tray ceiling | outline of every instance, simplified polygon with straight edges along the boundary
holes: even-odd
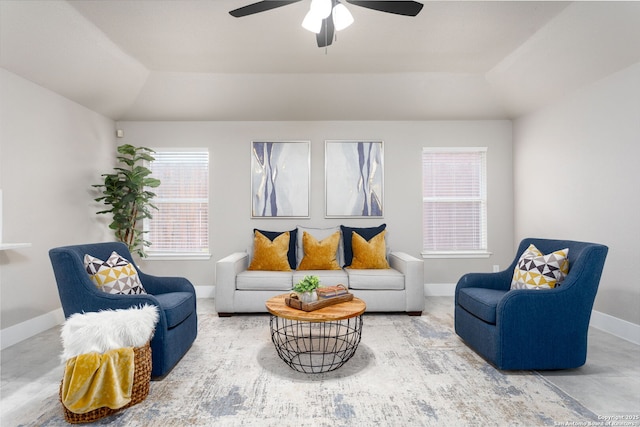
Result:
[[[307,0],[271,11],[242,18],[232,18],[227,12],[253,0],[201,1],[197,0],[170,1],[4,0],[0,3],[0,66],[116,120],[410,120],[512,118],[542,106],[593,81],[640,61],[640,2],[542,2],[426,1],[423,11],[415,18],[384,14],[347,4],[356,21],[327,49],[316,48],[314,36],[299,25],[309,6]]]

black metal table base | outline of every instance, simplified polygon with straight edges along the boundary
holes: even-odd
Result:
[[[320,373],[327,372],[337,369],[346,363],[355,353],[360,342],[363,322],[362,315],[347,319],[335,321],[317,322],[311,322],[291,320],[271,315],[270,324],[272,341],[280,358],[294,370],[305,373]]]

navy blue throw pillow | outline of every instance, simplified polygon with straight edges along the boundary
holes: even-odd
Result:
[[[297,265],[296,254],[297,228],[289,231],[290,237],[289,248],[287,254],[289,264],[291,269],[295,270]],[[254,229],[254,235],[257,230],[259,232],[272,241],[286,231],[269,231]]]
[[[376,227],[360,228],[349,227],[341,225],[342,234],[343,236],[344,248],[345,268],[351,265],[353,257],[352,242],[352,232],[355,232],[368,241],[377,235],[381,232],[386,229],[386,224],[382,224]]]

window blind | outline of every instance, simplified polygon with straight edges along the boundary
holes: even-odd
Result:
[[[160,186],[152,190],[157,194],[152,203],[159,209],[152,213],[153,217],[145,222],[145,229],[147,233],[145,237],[152,244],[145,250],[148,255],[175,255],[208,254],[209,250],[208,224],[209,210],[209,154],[207,150],[187,151],[173,151],[155,150],[155,160],[149,164],[153,176],[161,181]]]
[[[423,249],[427,252],[470,252],[487,250],[486,201],[486,148],[462,148],[458,149],[424,148],[422,158],[423,180]]]

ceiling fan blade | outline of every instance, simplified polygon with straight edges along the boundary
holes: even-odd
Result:
[[[316,36],[318,47],[326,47],[332,44],[334,36],[335,31],[335,27],[333,21],[333,17],[331,13],[327,18],[323,19],[321,30]]]
[[[286,1],[274,0],[263,0],[246,6],[235,9],[229,12],[231,15],[238,18],[266,11],[284,6],[301,1],[302,0],[290,0]]]
[[[368,0],[370,1],[362,0],[345,0],[349,3],[366,8],[384,12],[408,16],[416,16],[423,9],[423,4],[416,1],[384,1]]]

